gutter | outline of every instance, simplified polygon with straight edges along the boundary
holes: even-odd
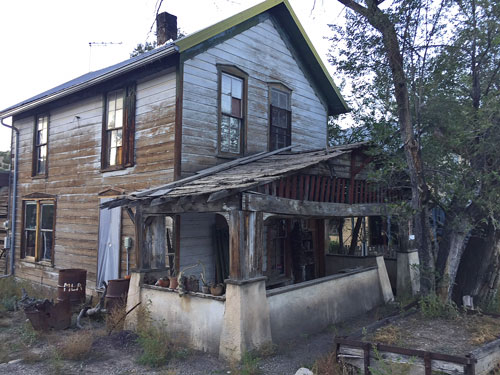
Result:
[[[12,203],[10,207],[11,218],[10,223],[11,228],[10,249],[10,271],[8,274],[0,276],[0,278],[8,277],[14,275],[15,265],[15,249],[16,227],[16,218],[17,196],[17,179],[18,167],[19,145],[19,130],[12,125],[7,125],[4,121],[7,117],[0,117],[0,123],[5,127],[9,128],[15,132],[15,139],[14,169],[13,178],[11,179],[12,185]]]
[[[2,118],[2,125],[9,127],[11,127],[3,123],[3,119],[28,110],[71,94],[87,88],[94,85],[117,76],[123,74],[161,58],[175,53],[179,51],[179,47],[174,45],[162,51],[124,66],[82,83],[68,88],[58,92],[11,109],[0,114]]]

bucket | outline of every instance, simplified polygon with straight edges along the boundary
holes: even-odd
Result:
[[[106,297],[106,308],[111,309],[117,306],[121,305],[125,305],[127,298],[128,291],[130,282],[130,279],[116,279],[108,281],[108,285]]]
[[[58,301],[69,301],[72,306],[75,306],[85,302],[86,280],[87,271],[83,269],[63,269],[59,271],[58,286]]]

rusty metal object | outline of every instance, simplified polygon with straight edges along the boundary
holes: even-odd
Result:
[[[35,330],[46,331],[50,329],[61,330],[70,327],[72,314],[69,300],[62,301],[54,305],[51,301],[45,300],[45,301],[25,309],[25,313]]]
[[[126,304],[127,297],[130,281],[130,279],[116,279],[114,280],[109,280],[108,285],[106,299],[106,308],[109,310],[117,306]]]
[[[63,269],[59,271],[58,288],[58,301],[64,301],[68,300],[72,306],[76,306],[81,304],[85,302],[86,280],[87,271],[84,269]]]

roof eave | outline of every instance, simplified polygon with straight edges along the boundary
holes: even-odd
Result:
[[[7,118],[37,107],[85,89],[102,82],[122,74],[127,73],[140,67],[148,64],[158,59],[177,53],[180,49],[175,45],[174,45],[160,52],[150,56],[104,74],[95,78],[60,91],[25,104],[15,107],[13,107],[3,112],[0,112],[0,118]]]

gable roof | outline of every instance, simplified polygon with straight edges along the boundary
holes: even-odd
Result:
[[[325,99],[328,107],[328,114],[333,115],[349,112],[348,107],[334,82],[287,0],[267,0],[215,24],[199,31],[178,39],[172,43],[166,44],[140,55],[94,72],[90,72],[0,111],[0,117],[8,117],[25,111],[74,93],[121,74],[125,73],[169,55],[176,53],[184,53],[206,41],[226,31],[267,11],[272,12],[290,37],[299,55],[305,62],[311,77]]]

